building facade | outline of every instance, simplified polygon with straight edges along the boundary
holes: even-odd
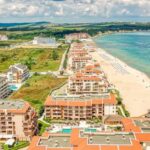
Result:
[[[67,90],[69,94],[82,94],[80,95],[89,94],[87,95],[94,94],[98,94],[107,93],[109,88],[109,82],[108,82],[106,77],[104,73],[101,69],[99,64],[95,63],[96,64],[92,63],[94,64],[85,64],[85,68],[77,72],[71,76],[69,77]]]
[[[0,101],[0,139],[4,139],[15,138],[21,140],[30,140],[37,132],[37,116],[35,111],[27,102],[21,101],[20,101],[1,100]]]
[[[68,66],[69,70],[71,70],[75,72],[83,68],[84,68],[87,63],[92,62],[92,58],[89,54],[85,48],[84,50],[84,44],[82,43],[73,43],[70,48],[68,56],[69,60],[68,58]]]
[[[69,96],[63,97],[56,97],[48,96],[44,106],[45,106],[45,117],[47,118],[56,119],[75,120],[89,120],[93,118],[94,117],[100,118],[106,115],[116,115],[117,112],[116,107],[116,103],[117,103],[114,95],[112,95],[106,94],[108,95],[98,96],[86,96],[82,97],[78,96],[74,97]]]
[[[21,83],[25,81],[29,76],[29,70],[27,66],[25,65],[20,64],[17,64],[10,66],[6,74],[7,80],[9,83]]]
[[[86,39],[90,37],[87,33],[71,33],[73,34],[66,35],[65,38],[67,41],[78,40],[82,39]]]
[[[5,77],[1,77],[0,75],[0,99],[6,98],[9,94],[10,92],[8,88],[8,84]]]

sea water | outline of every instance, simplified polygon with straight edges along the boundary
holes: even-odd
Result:
[[[98,46],[99,46],[105,50],[107,52],[123,61],[127,64],[136,69],[143,72],[149,76],[150,78],[150,32],[131,32],[129,33],[116,33],[104,35],[101,35],[94,38],[94,40]]]

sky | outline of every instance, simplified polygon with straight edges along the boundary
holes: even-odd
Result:
[[[31,22],[46,21],[54,23],[77,23],[98,22],[121,21],[146,22],[150,22],[150,0],[0,0],[0,22],[10,23],[11,22],[15,23],[16,22]]]

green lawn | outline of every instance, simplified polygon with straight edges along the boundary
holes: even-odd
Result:
[[[11,99],[23,99],[29,102],[32,106],[36,108],[37,111],[39,111],[47,97],[51,90],[63,84],[63,83],[67,80],[63,78],[59,78],[53,77],[49,75],[34,75],[29,79],[28,79],[26,83],[16,92],[11,95],[10,98]]]
[[[49,70],[54,71],[58,70],[62,57],[62,56],[66,49],[68,49],[68,45],[62,45],[55,49],[49,48],[20,48],[12,50],[0,50],[0,72],[2,72],[6,71],[9,67],[11,65],[15,63],[23,63],[31,57],[34,61],[34,64],[32,64],[31,71],[47,71]],[[53,58],[52,55],[53,50],[57,50],[56,51],[58,55],[58,57],[55,61]]]
[[[4,150],[18,150],[28,146],[29,144],[29,142],[25,141],[20,141],[17,143],[15,143],[13,147],[8,147],[8,145],[4,145],[2,146]]]

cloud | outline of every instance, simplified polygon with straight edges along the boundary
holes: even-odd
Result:
[[[81,20],[87,18],[87,19],[93,16],[93,17],[98,18],[112,18],[123,17],[121,18],[132,17],[134,20],[134,17],[138,18],[145,17],[150,17],[150,0],[41,0],[37,2],[37,0],[0,0],[0,17],[4,17],[3,18],[7,17],[13,19],[13,18],[17,20],[17,17],[21,17],[25,19],[34,18],[38,18],[39,20],[42,18],[54,18],[56,19],[60,17],[69,18],[73,20],[75,18],[80,18]]]
[[[32,6],[32,5],[28,7],[25,14],[31,16],[36,15],[34,14],[38,13],[39,7],[35,6]]]

